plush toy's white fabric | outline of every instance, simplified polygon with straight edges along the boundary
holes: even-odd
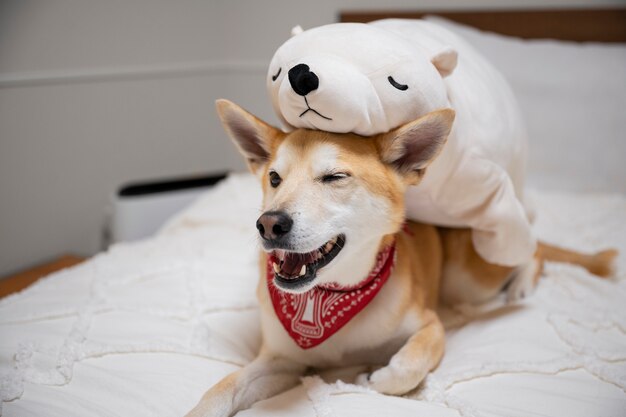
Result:
[[[368,136],[388,131],[438,108],[451,107],[456,110],[456,118],[452,132],[442,153],[428,169],[420,187],[411,187],[406,196],[407,216],[415,220],[453,227],[472,227],[474,247],[484,259],[497,264],[514,266],[529,261],[537,246],[523,203],[526,150],[525,132],[514,97],[502,76],[469,45],[448,30],[427,21],[389,19],[366,24],[338,23],[298,32],[277,50],[270,64],[267,85],[274,108],[286,129],[306,128]]]

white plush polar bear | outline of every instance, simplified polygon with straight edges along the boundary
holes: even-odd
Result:
[[[368,136],[388,131],[438,108],[453,107],[457,113],[452,132],[442,153],[428,169],[419,187],[411,187],[406,196],[407,216],[413,220],[453,227],[472,227],[474,245],[478,253],[489,262],[511,267],[529,262],[537,247],[522,200],[526,153],[525,131],[513,96],[503,77],[470,46],[450,31],[427,21],[390,19],[367,24],[343,23],[322,26],[296,34],[277,50],[270,64],[267,85],[274,108],[286,129],[306,128]]]

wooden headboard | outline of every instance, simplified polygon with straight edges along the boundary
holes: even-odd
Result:
[[[587,41],[604,42],[626,42],[626,8],[607,9],[530,10],[468,11],[469,12],[431,11],[423,12],[373,11],[362,12],[356,11],[348,11],[340,13],[340,22],[366,22],[386,18],[403,18],[416,19],[428,15],[436,15],[470,26],[483,30],[526,39],[538,39],[545,38],[583,42]]]

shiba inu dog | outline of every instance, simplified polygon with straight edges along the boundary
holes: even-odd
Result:
[[[260,306],[263,341],[258,357],[240,370],[226,377],[207,392],[188,416],[230,416],[256,402],[294,387],[306,370],[359,365],[372,366],[373,372],[360,374],[356,382],[385,394],[403,394],[416,388],[427,374],[438,365],[444,352],[444,328],[436,313],[437,301],[479,303],[492,297],[506,286],[511,298],[519,297],[531,290],[540,274],[543,259],[576,263],[599,275],[608,275],[615,250],[585,255],[541,244],[533,263],[523,269],[492,265],[484,261],[473,248],[469,229],[439,229],[430,225],[405,222],[404,191],[408,185],[417,185],[446,142],[454,119],[454,110],[443,109],[432,112],[391,132],[368,138],[350,134],[338,134],[301,129],[285,134],[230,102],[219,99],[217,109],[225,128],[246,160],[251,172],[260,179],[263,191],[263,212],[256,224],[263,245],[257,294]]]

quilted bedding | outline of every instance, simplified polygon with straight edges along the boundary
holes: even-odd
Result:
[[[51,275],[21,293],[0,300],[0,384],[3,416],[81,417],[102,416],[180,416],[190,409],[208,387],[253,358],[261,340],[254,293],[257,279],[257,245],[254,226],[261,194],[251,175],[234,174],[170,221],[157,236],[141,242],[119,245],[79,266]],[[622,416],[626,415],[626,255],[626,197],[619,195],[535,193],[537,234],[545,241],[580,250],[592,251],[612,246],[621,251],[614,280],[598,280],[579,267],[549,263],[534,295],[512,306],[499,299],[479,308],[460,307],[442,312],[447,328],[446,355],[437,370],[428,376],[421,389],[405,397],[386,396],[334,379],[332,374],[304,377],[301,384],[238,415],[242,416],[301,416],[305,417],[380,416]]]

